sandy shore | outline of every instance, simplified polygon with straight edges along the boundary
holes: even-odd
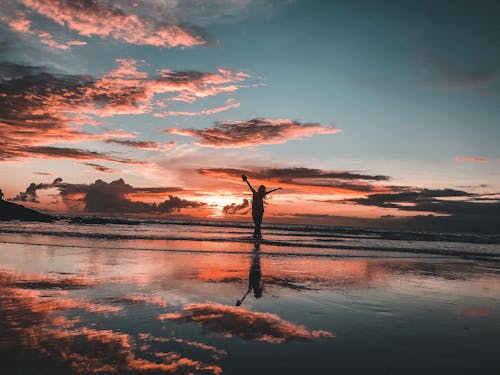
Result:
[[[144,241],[127,242],[135,250],[123,249],[121,242],[104,239],[72,239],[72,246],[52,236],[16,236],[2,235],[0,247],[0,344],[3,367],[9,373],[170,373],[259,374],[349,373],[404,374],[429,373],[472,373],[493,374],[498,372],[496,356],[500,323],[500,267],[498,263],[422,254],[418,256],[406,253],[364,254],[323,257],[271,254],[264,243],[256,248],[252,243],[240,243],[237,252],[228,251],[228,244],[211,242],[209,252],[204,242],[189,242],[191,252],[168,252],[160,248],[143,251]],[[254,290],[237,306],[249,287],[249,276],[263,287],[262,296],[257,299]]]

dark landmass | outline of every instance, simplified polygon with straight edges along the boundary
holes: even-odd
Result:
[[[0,220],[5,221],[16,220],[25,221],[29,221],[50,222],[55,220],[56,218],[53,216],[45,214],[39,212],[25,207],[21,205],[15,204],[4,200],[0,200]]]

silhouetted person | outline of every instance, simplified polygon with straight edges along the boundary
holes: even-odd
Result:
[[[264,210],[264,199],[266,195],[278,190],[282,190],[281,187],[267,191],[264,185],[260,185],[257,191],[254,189],[248,180],[246,175],[242,175],[242,180],[246,182],[253,194],[252,201],[252,217],[254,222],[255,228],[253,236],[255,238],[262,238],[261,231],[261,226],[263,218]]]
[[[3,200],[4,195],[1,189],[0,190],[0,201]]]
[[[237,300],[236,306],[240,306],[248,295],[253,291],[255,298],[261,298],[263,293],[264,286],[261,280],[262,278],[261,268],[260,261],[260,243],[255,243],[253,252],[252,257],[252,262],[249,271],[249,279],[248,290],[243,296],[241,300]]]

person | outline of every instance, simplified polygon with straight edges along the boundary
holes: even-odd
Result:
[[[253,291],[255,299],[257,299],[262,297],[264,289],[264,285],[262,281],[262,276],[260,260],[260,244],[255,242],[252,258],[252,262],[249,271],[249,280],[248,289],[241,299],[236,301],[236,306],[240,306],[248,295]]]
[[[277,188],[267,191],[264,185],[260,185],[257,191],[253,188],[248,179],[246,175],[242,175],[242,180],[246,182],[253,194],[252,201],[252,217],[254,222],[255,228],[254,232],[253,237],[258,239],[262,238],[261,231],[261,226],[263,218],[264,210],[264,198],[269,194],[273,192],[278,190],[282,190],[282,187]]]
[[[0,201],[3,200],[4,195],[1,189],[0,190]]]

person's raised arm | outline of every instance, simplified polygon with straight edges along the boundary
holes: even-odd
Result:
[[[242,175],[242,180],[246,182],[250,189],[253,193],[256,193],[255,189],[252,186],[248,180],[246,175]]]
[[[279,187],[277,188],[276,188],[266,192],[266,195],[278,190],[284,190],[280,187]]]

